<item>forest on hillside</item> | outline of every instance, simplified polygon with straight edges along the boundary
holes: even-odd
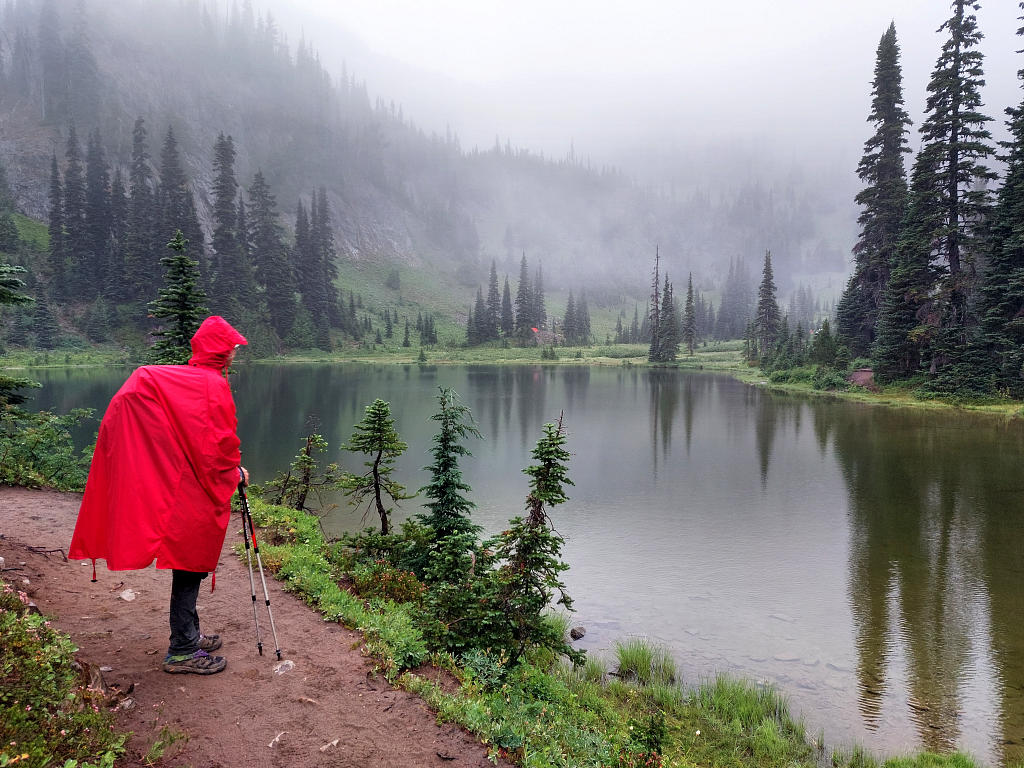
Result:
[[[502,273],[514,275],[523,254],[544,267],[549,286],[567,290],[580,280],[594,303],[644,296],[648,263],[656,243],[674,271],[693,271],[700,286],[719,290],[731,258],[754,257],[767,245],[774,249],[787,273],[843,272],[851,227],[837,233],[821,223],[846,218],[850,203],[805,180],[751,178],[726,189],[662,191],[642,187],[616,169],[592,167],[583,157],[548,158],[497,140],[490,148],[465,150],[454,132],[426,134],[394,102],[371,96],[365,81],[348,72],[328,72],[306,41],[289,42],[271,16],[246,2],[221,12],[218,4],[188,1],[59,4],[50,0],[9,0],[0,11],[1,113],[0,162],[6,164],[18,211],[40,221],[50,213],[47,192],[53,155],[64,172],[70,123],[83,140],[96,132],[109,164],[126,172],[131,160],[134,122],[141,116],[155,140],[173,128],[206,243],[212,238],[214,206],[212,148],[219,134],[232,137],[237,153],[236,175],[245,186],[259,170],[279,201],[282,227],[294,238],[294,212],[300,197],[309,207],[311,190],[326,189],[339,260],[434,270],[467,305],[494,260]],[[159,168],[152,162],[153,184],[159,183]]]

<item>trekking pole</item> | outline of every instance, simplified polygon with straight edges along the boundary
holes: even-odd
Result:
[[[258,649],[259,655],[263,655],[263,648],[258,619],[256,603],[257,598],[256,594],[252,561],[251,548],[255,543],[255,535],[252,536],[252,545],[250,541],[248,510],[247,504],[244,505],[242,513],[243,533],[243,538],[246,554],[250,584],[252,604]],[[241,498],[245,501],[244,482],[240,482],[238,488],[239,493]]]
[[[250,577],[251,591],[255,620],[256,614],[256,597],[253,573],[249,551],[250,537],[261,580],[270,623],[275,644],[275,650],[278,661],[282,658],[271,607],[270,600],[255,531],[244,488],[244,480],[239,483],[238,490],[242,503],[243,530]],[[256,622],[258,654],[263,655],[263,650],[259,632],[258,620]]]

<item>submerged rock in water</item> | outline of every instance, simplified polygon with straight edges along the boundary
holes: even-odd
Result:
[[[585,636],[586,631],[585,627],[581,626],[578,626],[571,628],[569,633],[571,638],[574,640],[579,640]]]

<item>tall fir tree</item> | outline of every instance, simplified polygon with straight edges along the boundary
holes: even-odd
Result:
[[[648,331],[650,335],[650,343],[648,357],[649,362],[661,362],[664,357],[660,346],[662,341],[660,314],[662,309],[660,275],[660,249],[657,245],[648,313]]]
[[[129,174],[129,199],[124,252],[125,272],[122,283],[124,289],[120,299],[133,302],[157,293],[159,284],[158,263],[155,248],[153,223],[156,219],[148,143],[148,135],[143,117],[138,117],[134,124],[131,163]]]
[[[983,315],[981,344],[983,369],[980,373],[990,381],[990,389],[1004,392],[1015,398],[1024,397],[1024,100],[1017,106],[1006,109],[1009,140],[1001,144],[1007,151],[1004,181],[999,191],[994,215],[989,261],[980,290]],[[1024,69],[1019,69],[1017,78],[1024,83]],[[1017,31],[1018,36],[1024,36],[1024,26]]]
[[[312,245],[315,253],[314,258],[319,277],[325,310],[332,327],[343,328],[343,315],[341,311],[335,282],[338,276],[336,261],[336,250],[331,220],[331,214],[325,187],[321,186],[314,195],[316,205],[311,207],[311,215],[310,226]]]
[[[185,364],[191,356],[190,341],[208,312],[205,305],[206,295],[202,289],[198,265],[187,253],[187,242],[179,229],[167,246],[172,252],[162,258],[161,262],[165,269],[163,286],[157,299],[149,303],[150,314],[161,324],[152,334],[158,339],[151,349],[150,360],[156,364]]]
[[[991,119],[980,112],[983,80],[983,54],[976,48],[982,37],[973,13],[980,5],[972,0],[953,0],[953,14],[939,29],[948,33],[928,87],[927,116],[921,127],[922,153],[931,161],[929,171],[918,180],[929,185],[919,191],[931,195],[942,215],[931,233],[934,251],[931,255],[943,267],[938,282],[939,328],[927,350],[929,372],[937,377],[936,386],[951,391],[970,385],[971,365],[966,363],[977,329],[974,295],[976,270],[984,256],[986,227],[991,210],[991,193],[987,185],[997,176],[988,163],[994,152],[986,125]]]
[[[682,329],[682,341],[686,347],[688,355],[693,356],[694,354],[697,341],[697,319],[696,306],[694,300],[692,274],[691,272],[688,276],[687,296],[684,311]]]
[[[76,299],[85,296],[87,289],[83,283],[88,280],[89,269],[88,260],[89,242],[86,215],[86,203],[87,199],[85,171],[81,149],[74,122],[69,127],[66,149],[66,165],[64,177],[64,221],[68,270],[68,298]]]
[[[573,345],[578,344],[578,330],[576,304],[572,290],[570,292],[567,301],[566,309],[563,317],[562,330],[564,338],[566,344]]]
[[[248,192],[250,204],[249,225],[256,279],[264,294],[272,325],[280,338],[284,339],[290,331],[295,318],[296,305],[295,298],[296,289],[293,272],[282,228],[278,222],[275,198],[261,171],[257,171]]]
[[[673,286],[666,271],[661,297],[662,305],[658,320],[658,329],[659,339],[658,344],[659,362],[671,362],[675,360],[677,355],[681,337],[681,329],[675,303]]]
[[[86,249],[85,258],[79,262],[79,274],[75,276],[74,283],[79,286],[79,298],[93,300],[108,283],[108,264],[109,240],[112,228],[109,169],[106,164],[100,134],[95,130],[89,138],[86,160],[86,188],[85,211],[86,233],[85,239]]]
[[[837,307],[837,331],[855,356],[867,355],[873,342],[882,297],[895,257],[895,250],[906,209],[907,181],[903,156],[910,152],[907,142],[908,126],[912,123],[904,107],[900,53],[895,26],[892,22],[881,39],[877,50],[872,92],[873,98],[868,120],[875,125],[875,132],[865,143],[864,154],[858,166],[858,176],[865,185],[855,198],[861,209],[858,221],[861,228],[860,236],[854,247],[854,269]]]
[[[515,318],[515,334],[522,342],[532,337],[532,329],[534,321],[532,314],[533,300],[527,262],[524,252],[521,260],[519,280],[514,304]]]
[[[487,336],[488,340],[493,340],[498,338],[500,329],[501,309],[501,295],[499,291],[497,274],[495,262],[492,260],[488,284],[488,290],[486,302],[487,312]]]
[[[579,339],[579,344],[588,347],[591,343],[592,332],[590,315],[585,291],[581,291],[580,298],[577,307],[577,320]]]
[[[161,148],[159,178],[156,201],[159,217],[159,238],[172,238],[179,228],[188,244],[188,255],[198,262],[200,272],[206,282],[204,288],[209,288],[209,266],[204,246],[204,235],[198,219],[194,197],[189,185],[189,181],[184,171],[173,126],[169,126]]]
[[[514,331],[515,323],[510,291],[509,281],[506,275],[502,292],[500,319],[500,329],[502,334],[506,339],[512,336]]]
[[[532,321],[535,326],[539,328],[544,328],[547,323],[547,313],[544,292],[542,265],[538,265],[534,280],[531,286],[531,311]]]
[[[770,251],[766,251],[763,264],[762,277],[758,292],[758,301],[754,317],[753,330],[756,349],[757,359],[763,362],[769,361],[778,341],[781,315],[777,300],[777,294],[772,267]]]
[[[215,142],[213,164],[214,177],[213,190],[213,227],[212,246],[213,252],[211,285],[213,293],[211,297],[213,308],[222,314],[231,314],[241,305],[238,287],[241,243],[237,229],[238,223],[238,187],[234,167],[236,156],[233,138],[220,132]]]
[[[48,259],[50,278],[49,286],[51,295],[59,299],[66,295],[66,255],[64,217],[63,185],[55,153],[52,157],[48,201],[49,205],[48,224],[49,244]]]

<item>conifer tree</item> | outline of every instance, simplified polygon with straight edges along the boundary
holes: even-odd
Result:
[[[531,337],[531,329],[535,323],[531,313],[533,308],[533,300],[526,258],[524,253],[521,260],[519,281],[514,305],[515,317],[515,334],[521,341],[525,341]]]
[[[560,555],[564,540],[554,529],[549,512],[551,508],[568,500],[565,488],[574,484],[568,477],[567,465],[570,455],[564,446],[567,440],[560,417],[558,424],[544,424],[542,436],[532,453],[534,462],[523,471],[530,477],[525,516],[515,517],[500,537],[497,556],[503,563],[498,575],[503,614],[511,625],[513,640],[512,654],[514,659],[521,658],[529,646],[536,645],[569,655],[578,664],[583,655],[571,649],[562,636],[551,632],[542,614],[557,593],[556,604],[572,610],[572,602],[560,575],[569,568]]]
[[[158,260],[155,254],[153,224],[156,219],[147,141],[147,133],[144,119],[140,116],[134,124],[132,153],[129,177],[129,199],[124,250],[125,273],[122,282],[123,290],[120,298],[132,301],[157,293],[159,282],[157,273]]]
[[[544,294],[542,266],[538,265],[534,281],[531,286],[530,299],[531,297],[531,315],[533,325],[539,328],[543,328],[547,322],[547,314]]]
[[[262,173],[258,170],[248,191],[250,206],[249,224],[256,281],[263,290],[272,326],[279,337],[284,339],[290,331],[295,318],[295,283],[282,228],[277,220],[276,200]]]
[[[363,420],[357,425],[348,443],[341,447],[345,450],[367,454],[370,458],[364,464],[368,471],[361,475],[345,473],[340,485],[356,507],[369,499],[369,506],[375,509],[381,521],[381,533],[386,535],[391,531],[390,516],[391,509],[385,506],[384,495],[393,503],[414,497],[405,493],[405,488],[392,478],[395,460],[408,448],[399,438],[388,402],[377,398],[371,405],[367,406]]]
[[[674,299],[674,290],[666,272],[662,294],[662,307],[659,314],[658,327],[659,336],[658,349],[659,355],[658,362],[673,362],[676,358],[681,337],[681,330]]]
[[[513,333],[515,325],[514,317],[510,293],[510,285],[506,274],[502,294],[500,316],[500,329],[503,336],[508,339]]]
[[[585,291],[581,291],[580,299],[577,305],[577,322],[579,339],[578,343],[585,346],[590,346],[592,333],[590,316]]]
[[[214,174],[213,193],[213,274],[210,281],[213,287],[212,303],[215,310],[225,313],[240,306],[240,293],[238,289],[241,244],[238,229],[238,184],[235,176],[234,165],[236,153],[232,136],[220,133],[215,141],[213,165]]]
[[[172,238],[179,228],[188,244],[188,255],[198,263],[200,272],[207,284],[203,287],[208,287],[209,271],[204,245],[204,236],[198,218],[193,194],[182,166],[177,140],[172,126],[169,126],[161,149],[160,164],[160,181],[157,190],[156,204],[159,212],[160,229],[157,236]]]
[[[563,319],[563,326],[562,330],[566,344],[573,345],[577,344],[578,332],[576,306],[574,297],[571,290],[567,300],[566,310]]]
[[[77,298],[84,295],[87,289],[84,283],[87,279],[89,266],[87,262],[89,245],[86,215],[86,181],[82,155],[74,123],[69,126],[66,150],[67,163],[64,178],[64,212],[65,242],[67,257],[69,298]]]
[[[51,350],[57,347],[60,330],[58,323],[50,304],[45,294],[41,294],[36,298],[32,319],[32,329],[35,335],[35,346],[45,350]]]
[[[1002,145],[1007,150],[1005,179],[999,191],[994,217],[990,258],[981,289],[983,316],[981,341],[985,357],[985,374],[991,377],[993,388],[1005,391],[1016,399],[1024,396],[1024,100],[1017,107],[1007,108],[1009,140]],[[1024,69],[1019,69],[1017,78],[1024,83]],[[1024,36],[1024,26],[1018,30],[1018,36]]]
[[[781,316],[776,296],[776,289],[771,262],[771,251],[766,251],[764,261],[762,279],[758,293],[758,301],[754,319],[753,330],[758,356],[763,361],[770,357],[778,339]]]
[[[102,288],[103,296],[112,302],[117,301],[123,294],[123,286],[125,271],[125,255],[124,251],[128,228],[129,202],[121,170],[117,169],[114,173],[110,189],[110,235],[108,239],[105,260],[107,264],[107,279]]]
[[[64,218],[63,187],[57,161],[56,154],[52,155],[49,191],[49,208],[48,223],[49,245],[48,261],[51,275],[50,290],[53,296],[59,298],[64,296],[66,291],[66,256]]]
[[[489,322],[487,309],[481,286],[478,286],[476,298],[470,322],[472,328],[468,330],[471,334],[473,340],[471,344],[481,344],[488,340]]]
[[[438,582],[457,583],[464,578],[471,565],[470,553],[475,547],[480,527],[471,521],[470,514],[475,505],[466,495],[472,488],[463,480],[460,464],[461,459],[472,455],[464,443],[470,437],[480,437],[468,408],[460,403],[454,390],[442,387],[438,397],[439,411],[431,418],[438,423],[438,431],[433,438],[430,452],[433,462],[423,469],[430,474],[430,482],[419,490],[428,500],[424,505],[429,512],[417,515],[417,519],[429,528],[430,539],[423,578],[429,583]]]
[[[928,233],[930,254],[942,267],[937,287],[938,328],[927,351],[930,373],[937,375],[936,387],[950,391],[969,386],[972,366],[964,364],[976,332],[977,320],[974,309],[975,272],[984,255],[985,226],[991,209],[991,194],[986,184],[997,176],[987,165],[993,154],[990,133],[985,126],[991,119],[980,112],[983,80],[983,54],[976,48],[982,37],[974,14],[967,11],[980,7],[976,1],[953,0],[953,14],[939,29],[948,33],[928,87],[927,117],[921,127],[922,155],[929,161],[926,173],[919,175],[917,194],[929,194],[940,215],[935,225]]]
[[[682,339],[687,348],[687,352],[690,356],[694,355],[697,338],[697,317],[693,293],[692,272],[688,277],[688,284],[686,301],[684,311],[682,334]]]
[[[402,344],[403,348],[407,348],[411,346],[410,335],[410,330],[408,318],[406,316],[404,330],[404,334]]]
[[[488,286],[488,291],[486,303],[487,307],[487,334],[486,336],[487,340],[497,339],[499,334],[501,314],[501,296],[499,292],[497,275],[495,262],[492,260]]]
[[[861,227],[860,237],[854,247],[854,270],[837,307],[837,330],[854,355],[866,355],[873,342],[882,297],[895,257],[895,251],[906,206],[907,184],[903,155],[910,152],[906,138],[910,121],[903,102],[902,75],[895,25],[891,23],[878,45],[874,72],[872,108],[867,119],[875,125],[875,132],[865,143],[864,154],[858,166],[858,176],[865,185],[855,198],[861,209],[858,221]]]
[[[342,327],[342,315],[338,301],[338,293],[334,285],[338,275],[336,263],[336,252],[333,231],[330,221],[331,216],[325,187],[321,186],[315,196],[317,205],[312,209],[311,220],[311,236],[315,253],[315,260],[322,285],[323,298],[329,321],[333,327]]]
[[[79,272],[74,281],[79,287],[79,298],[92,300],[108,282],[108,267],[107,260],[112,222],[111,218],[110,179],[98,131],[94,131],[89,140],[86,158],[85,238],[86,244],[86,255],[79,263]]]
[[[652,288],[648,310],[648,325],[650,336],[650,344],[648,358],[649,362],[660,362],[663,360],[661,346],[662,339],[660,317],[662,307],[661,296],[660,276],[659,272],[660,266],[660,249],[656,245],[656,255],[653,275]]]
[[[205,304],[206,296],[200,285],[200,276],[197,262],[190,258],[187,252],[187,242],[179,229],[167,246],[172,252],[160,260],[165,269],[164,284],[158,298],[149,304],[150,314],[162,325],[151,334],[158,339],[151,349],[151,361],[156,364],[185,364],[191,356],[190,341],[208,312]]]

